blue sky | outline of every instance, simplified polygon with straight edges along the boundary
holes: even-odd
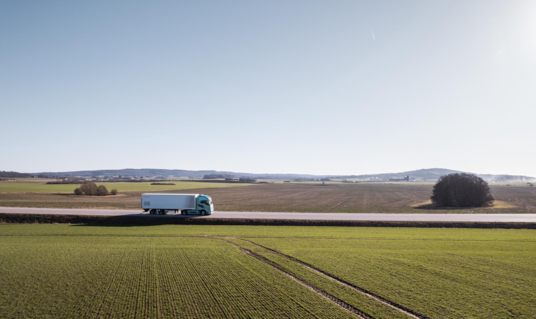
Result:
[[[106,1],[5,1],[0,3],[0,169],[26,172],[121,168],[209,169],[261,173],[363,174],[438,167],[483,173],[504,173],[536,176],[535,120],[536,116],[536,1]]]

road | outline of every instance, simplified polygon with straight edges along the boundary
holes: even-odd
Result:
[[[368,214],[364,213],[279,213],[261,212],[216,212],[209,216],[199,216],[195,218],[255,219],[273,219],[296,220],[325,220],[348,221],[415,221],[438,222],[536,222],[536,214],[416,214],[384,214],[372,213]],[[150,215],[139,210],[112,210],[90,209],[66,209],[44,208],[2,207],[0,207],[0,213],[40,214],[69,215],[108,216],[157,216],[162,217],[162,215]],[[174,218],[185,218],[187,217],[179,214],[170,213],[165,217]]]

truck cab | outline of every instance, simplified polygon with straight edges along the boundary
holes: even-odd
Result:
[[[205,214],[210,215],[213,211],[214,210],[212,200],[210,196],[202,194],[198,196],[197,201],[197,210],[199,214],[204,215],[203,212],[204,210]]]
[[[186,210],[182,210],[181,213],[186,215],[189,214],[210,215],[214,210],[214,208],[212,200],[210,196],[202,194],[201,194],[197,196],[196,201],[196,208],[195,210],[187,209]]]

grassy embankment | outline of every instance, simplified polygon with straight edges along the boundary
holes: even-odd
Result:
[[[536,187],[518,187],[492,186],[492,193],[501,204],[492,208],[444,209],[431,209],[425,206],[415,207],[429,199],[432,191],[432,185],[363,183],[353,184],[286,183],[272,184],[240,184],[248,187],[232,184],[183,182],[175,187],[195,187],[190,189],[162,190],[157,189],[165,186],[138,185],[138,183],[116,183],[132,187],[147,187],[153,191],[175,193],[202,193],[212,196],[217,211],[299,212],[377,213],[536,213]],[[4,193],[0,193],[0,206],[64,208],[97,208],[140,209],[140,193],[152,191],[122,191],[116,196],[95,197],[79,196],[69,193],[9,193],[15,189],[3,186]],[[42,185],[37,187],[61,186],[65,185]]]
[[[339,305],[344,304],[376,318],[398,318],[409,317],[396,307],[431,318],[532,318],[536,310],[536,230],[420,229],[398,228],[205,226],[102,227],[56,225],[0,225],[0,272],[2,276],[0,311],[3,317],[116,317],[139,316],[154,318],[163,316],[176,317],[292,317],[343,317],[351,315]],[[364,295],[361,291],[366,291],[380,300]],[[303,266],[299,262],[307,263],[312,269]]]

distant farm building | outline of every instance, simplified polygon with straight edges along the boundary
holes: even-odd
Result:
[[[409,175],[403,178],[389,178],[389,181],[396,182],[408,181],[409,182],[410,180]]]

